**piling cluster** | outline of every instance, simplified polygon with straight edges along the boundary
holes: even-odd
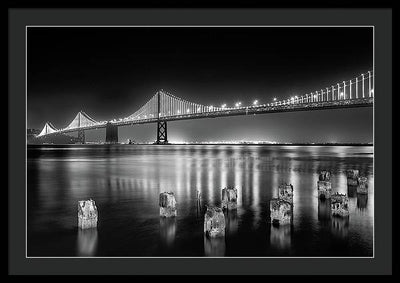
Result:
[[[353,196],[355,191],[357,195],[357,206],[359,209],[363,209],[367,206],[368,194],[368,181],[367,177],[363,176],[360,176],[359,171],[357,170],[347,170],[347,182],[349,194],[350,197],[350,192],[352,192]]]
[[[224,209],[229,217],[229,215],[236,212],[238,204],[238,192],[236,188],[232,187],[226,187],[221,190],[221,206],[207,206],[204,216],[204,231],[205,241],[209,250],[209,254],[222,253],[217,249],[220,245],[212,241],[220,241],[225,245],[226,223]],[[318,197],[320,199],[318,209],[318,218],[329,218],[334,217],[348,221],[344,223],[348,226],[349,208],[349,199],[347,195],[336,192],[332,194],[331,174],[329,170],[320,171],[317,183]],[[278,186],[278,197],[270,200],[270,210],[271,232],[274,228],[274,235],[290,235],[291,226],[287,224],[293,224],[293,201],[294,189],[292,184],[283,183]],[[83,200],[78,202],[78,227],[81,229],[96,228],[98,221],[98,212],[94,199]],[[350,170],[346,171],[348,187],[357,187],[357,206],[361,206],[365,207],[368,194],[368,178],[359,175],[359,170]],[[176,199],[173,192],[163,192],[159,194],[159,214],[162,220],[174,219],[177,215]],[[196,188],[196,197],[198,204],[198,208],[200,208],[201,194],[200,190]],[[342,227],[342,222],[332,222],[334,225]],[[280,225],[284,226],[280,229],[286,229],[285,232],[278,230]],[[175,233],[170,233],[173,238]]]
[[[319,177],[317,182],[318,198],[322,201],[326,201],[324,200],[330,201],[330,211],[332,216],[346,217],[349,215],[348,206],[348,198],[346,194],[340,194],[337,192],[334,194],[332,194],[331,173],[327,170],[323,170],[319,172]],[[348,179],[353,180],[354,176],[358,176],[358,170],[349,170],[347,174]]]
[[[347,170],[347,185],[351,187],[356,187],[357,194],[368,194],[368,180],[366,177],[362,176],[359,175],[359,171],[357,170],[352,170]]]
[[[337,193],[332,194],[332,187],[330,179],[330,172],[325,170],[321,171],[319,175],[319,179],[317,183],[318,191],[318,197],[323,201],[328,199],[327,207],[329,207],[331,216],[343,218],[349,218],[349,210],[348,205],[350,193],[353,195],[355,190],[357,193],[357,207],[365,207],[368,194],[368,180],[365,176],[360,176],[359,170],[351,169],[346,171],[348,190],[349,195]],[[319,203],[319,212],[320,210],[321,203]],[[321,216],[323,213],[321,209]]]

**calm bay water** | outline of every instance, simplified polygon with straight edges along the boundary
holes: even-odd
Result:
[[[120,145],[104,146],[90,145],[29,146],[27,156],[28,256],[251,256],[373,256],[373,226],[374,204],[373,146],[307,146],[173,145],[164,146],[146,145]],[[205,205],[219,205],[221,201],[221,189],[227,186],[237,187],[239,199],[237,211],[226,212],[226,239],[209,241],[203,235]],[[317,200],[317,172],[324,169],[332,171],[332,191],[349,194],[349,221],[330,217],[329,203]],[[269,201],[277,195],[277,188],[281,182],[290,182],[294,187],[293,225],[276,228],[269,223]],[[90,198],[95,200],[100,215],[97,229],[81,230],[77,228],[77,201]],[[177,200],[178,216],[174,219],[163,219],[159,217],[158,196],[162,191],[174,191]],[[356,195],[355,188],[347,187],[346,169],[357,169],[368,178],[369,195]],[[199,207],[196,198],[196,189],[201,189],[202,199]]]

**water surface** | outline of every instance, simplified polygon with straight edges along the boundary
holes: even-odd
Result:
[[[374,177],[373,172],[373,146],[298,146],[206,145],[114,145],[110,146],[82,145],[47,146],[29,146],[27,167],[28,181],[27,191],[28,201],[28,256],[247,256],[373,256]],[[239,199],[237,210],[226,213],[226,239],[208,240],[203,234],[205,205],[219,205],[221,201],[221,189],[227,186],[237,187]],[[349,221],[330,217],[329,203],[319,201],[317,197],[317,172],[324,169],[332,171],[332,191],[349,194]],[[290,182],[294,187],[293,225],[274,227],[269,222],[269,201],[277,195],[277,188],[281,182]],[[89,198],[95,200],[100,215],[97,229],[81,230],[77,228],[77,201]],[[158,196],[162,191],[174,191],[177,200],[178,214],[175,219],[163,219],[159,217]],[[357,169],[369,179],[369,195],[357,195],[355,188],[347,187],[346,169]],[[196,189],[200,189],[203,197],[199,206],[196,198]]]

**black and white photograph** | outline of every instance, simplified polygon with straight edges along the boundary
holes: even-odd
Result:
[[[374,87],[374,26],[56,26],[34,25],[26,27],[26,119],[27,173],[26,198],[27,211],[26,236],[26,254],[27,258],[56,257],[241,257],[245,258],[276,257],[351,257],[374,258]]]

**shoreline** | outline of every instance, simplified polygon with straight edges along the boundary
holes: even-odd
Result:
[[[311,144],[305,143],[292,143],[290,144],[284,143],[264,144],[244,143],[175,143],[171,144],[165,144],[161,146],[187,145],[196,145],[200,146],[209,145],[218,145],[241,146],[370,146],[374,146],[373,144],[351,143],[342,143],[338,144],[330,143],[315,143]],[[116,144],[102,144],[88,143],[86,144],[27,144],[27,147],[31,147],[62,146],[116,146],[114,145],[123,146],[132,146],[141,145],[139,146],[145,145],[154,146],[154,144],[145,143],[125,144],[120,143]]]

